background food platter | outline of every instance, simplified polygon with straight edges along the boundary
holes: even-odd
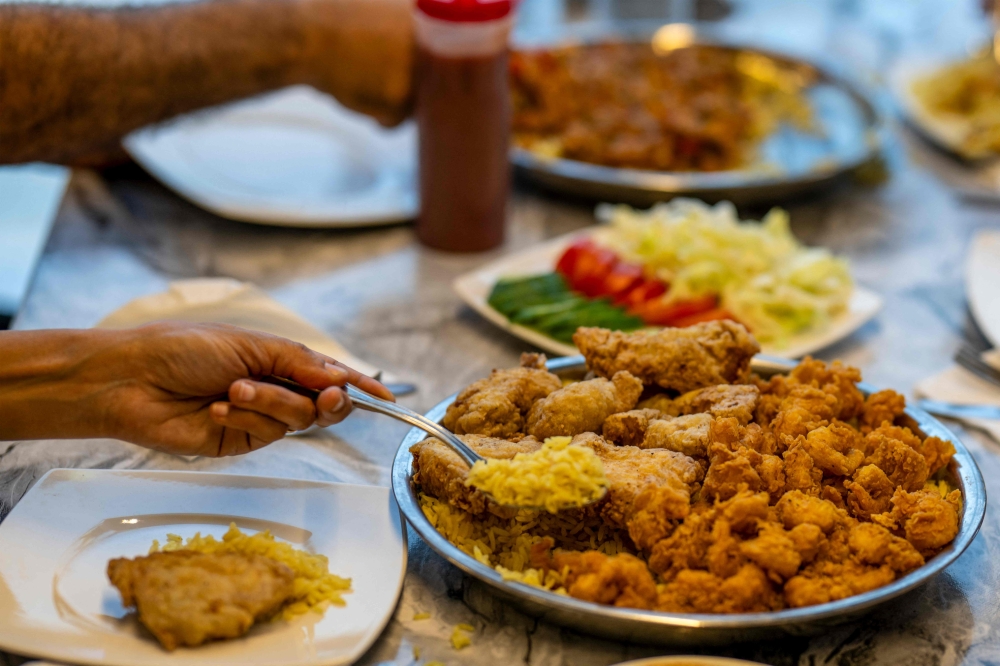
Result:
[[[847,173],[874,158],[880,149],[884,127],[880,114],[859,89],[844,79],[804,61],[758,48],[726,43],[705,34],[697,34],[694,44],[709,44],[737,51],[753,52],[796,67],[806,68],[815,73],[816,81],[808,90],[807,95],[813,104],[815,117],[825,135],[821,136],[783,127],[766,139],[759,148],[758,158],[744,169],[712,172],[668,172],[603,166],[580,161],[542,156],[522,147],[512,147],[511,160],[517,173],[547,189],[593,200],[613,201],[645,206],[677,196],[693,196],[709,202],[728,200],[741,204],[773,201],[817,190],[832,184]],[[599,41],[649,41],[633,35],[586,40],[591,43]],[[542,49],[547,45],[535,43],[525,46]],[[554,39],[551,47],[560,43]]]
[[[463,571],[490,586],[494,592],[528,614],[584,632],[624,641],[676,645],[728,644],[735,641],[762,640],[788,635],[811,635],[860,617],[875,607],[908,591],[929,580],[957,559],[973,540],[985,517],[986,495],[984,479],[972,456],[960,440],[938,421],[922,410],[907,408],[906,413],[915,420],[924,434],[949,440],[957,451],[949,468],[952,484],[963,491],[963,504],[959,531],[953,542],[923,566],[888,585],[866,593],[828,604],[774,612],[733,615],[679,614],[598,605],[523,584],[504,580],[499,573],[458,549],[433,527],[422,512],[411,477],[413,458],[409,448],[427,437],[423,431],[413,428],[402,441],[393,463],[392,488],[401,511],[408,521],[433,550]],[[586,369],[581,356],[550,360],[547,368],[563,377],[581,379]],[[757,355],[751,369],[765,377],[795,367],[790,361]],[[439,423],[454,398],[454,394],[431,409],[425,416]],[[859,384],[866,395],[875,390],[871,385]]]
[[[511,254],[482,266],[457,278],[453,286],[463,301],[492,323],[552,354],[563,356],[575,355],[579,351],[573,346],[559,341],[540,332],[514,323],[490,305],[487,300],[496,281],[502,277],[536,275],[553,271],[558,257],[572,242],[592,232],[588,231],[569,234],[532,247],[522,252]],[[856,284],[847,310],[833,320],[824,329],[795,336],[782,347],[764,347],[765,353],[786,358],[798,358],[815,352],[848,336],[870,320],[882,308],[882,298],[875,293]]]

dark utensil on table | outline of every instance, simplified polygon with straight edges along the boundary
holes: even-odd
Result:
[[[955,354],[954,360],[961,366],[978,377],[999,387],[1000,387],[1000,371],[981,359],[980,353],[975,350],[970,344],[963,343]]]

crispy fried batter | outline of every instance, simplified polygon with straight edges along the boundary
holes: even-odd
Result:
[[[537,354],[523,354],[522,367],[505,370],[494,370],[489,377],[475,382],[462,390],[447,411],[442,423],[455,434],[473,434],[496,437],[512,438],[525,432],[525,419],[533,404],[538,400],[561,388],[562,382],[558,377],[544,369],[544,356]]]
[[[603,436],[607,440],[621,446],[641,446],[651,421],[664,418],[663,412],[653,409],[636,409],[614,414],[605,419],[602,429]]]
[[[722,578],[706,571],[684,570],[661,590],[656,606],[661,611],[685,613],[742,613],[763,612],[780,609],[783,605],[781,597],[762,569],[753,563],[746,563],[731,577]]]
[[[835,419],[829,426],[822,426],[811,431],[804,437],[800,437],[796,440],[811,457],[815,465],[825,473],[838,476],[847,476],[852,474],[865,459],[865,455],[861,448],[861,437],[859,432],[849,425]]]
[[[824,533],[829,534],[838,525],[843,523],[847,518],[846,512],[836,507],[829,502],[818,498],[809,496],[797,490],[786,492],[777,503],[775,507],[780,518],[786,529],[792,529],[801,524],[813,524],[820,528]]]
[[[597,328],[579,328],[574,336],[574,342],[585,357],[589,368],[600,376],[609,377],[622,370],[627,370],[647,384],[682,392],[720,384],[745,383],[748,377],[750,360],[760,349],[759,344],[742,325],[729,321],[713,321],[684,328],[667,328],[654,332],[643,331],[628,333]]]
[[[651,421],[640,446],[646,449],[662,448],[694,457],[706,457],[711,425],[713,421],[712,417],[706,414],[692,414],[669,419],[661,419]]]
[[[107,570],[108,577],[121,594],[124,607],[136,607],[139,620],[168,651],[181,646],[193,647],[215,639],[235,638],[246,633],[255,622],[272,614],[293,594],[293,571],[283,564],[259,555],[204,553],[180,551],[156,553],[135,559],[121,558],[110,560]]]
[[[861,520],[870,520],[872,515],[889,511],[891,506],[890,501],[896,487],[879,467],[872,465],[865,465],[856,471],[852,480],[845,481],[844,486],[848,490],[847,505],[851,514]]]
[[[919,452],[920,440],[907,429],[884,424],[868,434],[864,439],[864,447],[869,454],[863,463],[874,465],[882,469],[894,486],[900,486],[909,491],[920,490],[928,478],[930,469],[927,459]]]
[[[912,493],[898,487],[891,500],[893,507],[890,512],[872,516],[873,521],[889,529],[903,531],[907,540],[922,554],[931,554],[953,540],[958,533],[961,492],[956,489],[943,498],[937,490],[920,490]]]
[[[527,419],[527,432],[539,440],[554,436],[573,436],[586,432],[600,432],[605,419],[613,414],[632,410],[642,392],[642,383],[629,373],[623,371],[615,374],[611,380],[600,378],[574,383],[553,392],[533,405]]]
[[[652,576],[642,560],[626,553],[611,556],[595,551],[577,552],[557,550],[552,552],[553,540],[547,539],[532,548],[531,563],[533,567],[541,569],[554,569],[563,573],[566,590],[573,597],[601,604],[644,609],[652,609],[657,599],[656,586]]]
[[[747,425],[752,419],[760,399],[760,391],[756,386],[745,384],[723,384],[685,393],[673,401],[671,415],[680,415],[700,413],[707,413],[714,417],[723,418],[732,417],[737,419],[741,425]]]
[[[869,395],[865,402],[859,421],[861,430],[866,433],[880,426],[884,423],[892,424],[897,417],[903,414],[905,407],[905,397],[890,389],[885,389]]]
[[[772,431],[780,443],[787,447],[800,436],[805,436],[811,431],[829,424],[835,418],[837,402],[835,397],[817,388],[803,385],[797,385],[792,387],[779,405],[777,413],[770,425]]]

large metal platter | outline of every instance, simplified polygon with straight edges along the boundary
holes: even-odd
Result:
[[[922,410],[908,408],[906,413],[915,420],[925,435],[933,435],[952,442],[957,452],[949,468],[953,484],[962,490],[964,498],[959,532],[954,541],[922,567],[884,587],[836,602],[816,606],[775,612],[733,615],[679,614],[602,606],[515,582],[504,581],[498,572],[480,563],[454,546],[430,524],[422,512],[411,480],[412,458],[409,448],[427,436],[421,431],[413,428],[403,440],[393,462],[392,485],[398,505],[407,520],[433,550],[463,571],[492,587],[495,593],[528,614],[587,633],[624,641],[672,645],[704,645],[823,633],[827,628],[859,618],[877,606],[928,581],[957,559],[976,536],[985,515],[986,493],[983,477],[972,456],[960,440],[938,421]],[[586,370],[581,356],[549,360],[548,368],[559,376],[581,378]],[[754,361],[754,371],[764,376],[789,370],[795,363],[758,356]],[[439,423],[453,400],[452,395],[429,411],[426,416]],[[862,390],[866,395],[876,389],[862,383]]]
[[[815,116],[826,135],[819,137],[783,126],[760,145],[758,160],[744,169],[714,172],[669,172],[611,167],[560,158],[542,157],[522,147],[512,147],[511,160],[517,173],[545,188],[583,198],[645,206],[679,196],[692,196],[708,201],[730,200],[738,205],[756,203],[773,202],[828,187],[878,154],[885,130],[884,120],[866,96],[852,83],[810,63],[762,49],[725,43],[699,33],[696,43],[711,44],[734,50],[759,53],[779,62],[815,71],[816,82],[807,93],[814,106]],[[632,35],[628,41],[639,41]],[[607,41],[623,41],[617,37]]]

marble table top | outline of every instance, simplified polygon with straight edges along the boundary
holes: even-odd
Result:
[[[352,352],[419,388],[402,402],[421,411],[495,367],[511,366],[529,346],[486,322],[460,302],[450,286],[455,277],[489,259],[593,223],[592,205],[551,197],[520,183],[510,201],[508,239],[503,249],[482,255],[449,255],[421,248],[408,225],[361,231],[310,231],[259,227],[223,220],[188,204],[133,167],[102,173],[76,171],[27,301],[15,322],[16,328],[88,327],[132,298],[160,291],[174,278],[224,276],[251,281],[343,343]],[[1000,227],[1000,209],[962,200],[939,177],[933,163],[940,158],[903,128],[896,127],[885,153],[891,177],[879,187],[852,183],[821,196],[787,203],[794,232],[806,243],[825,246],[850,259],[857,280],[885,297],[885,310],[856,334],[818,355],[858,365],[871,383],[909,392],[916,381],[947,366],[961,340],[967,314],[963,284],[964,255],[975,230]],[[957,563],[927,585],[879,609],[862,622],[833,629],[823,636],[703,649],[705,653],[745,658],[775,665],[1000,664],[1000,515],[991,505],[979,537]],[[446,663],[603,666],[632,658],[671,653],[669,649],[618,643],[580,635],[522,615],[441,559],[411,532],[408,573],[400,604],[386,632],[359,663],[405,665],[440,660]],[[113,441],[0,443],[0,516],[4,513],[47,468],[71,465],[88,467],[214,469],[388,485],[389,464],[406,427],[364,412],[324,432],[287,440],[246,458],[232,461],[185,461]],[[825,32],[822,38],[875,72],[884,60],[885,26],[879,27],[881,3],[818,3],[867,13],[865,27]],[[955,426],[982,468],[990,495],[1000,496],[1000,445],[978,433]],[[473,645],[456,653],[447,642],[453,626],[462,622],[474,625]],[[0,664],[22,664],[20,656],[0,654]],[[427,611],[432,618],[414,622],[413,614]]]

